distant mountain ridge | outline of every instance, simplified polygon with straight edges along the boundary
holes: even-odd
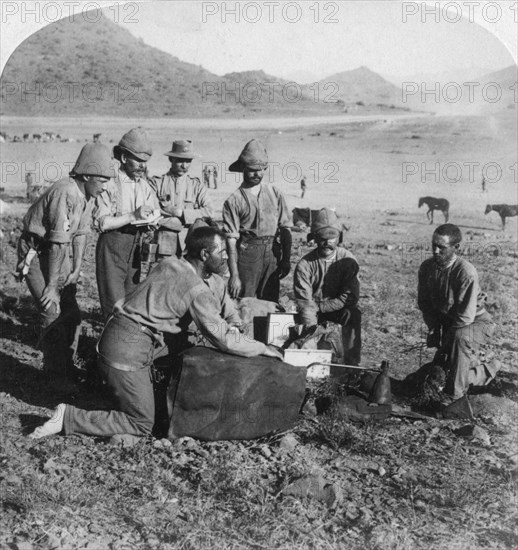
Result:
[[[400,104],[396,87],[365,67],[336,74],[313,84],[301,85],[258,71],[232,72],[220,77],[200,66],[182,61],[174,56],[148,45],[103,15],[90,22],[85,18],[70,20],[66,18],[47,26],[24,41],[9,59],[0,80],[1,108],[3,115],[34,116],[206,117],[222,116],[315,115],[341,113],[351,105],[367,110],[369,105],[393,107]]]
[[[337,87],[335,95],[347,103],[363,101],[367,98],[372,102],[399,104],[401,101],[401,92],[397,87],[366,67],[362,66],[356,69],[333,74],[319,81],[323,85],[328,84],[330,89],[334,83]]]

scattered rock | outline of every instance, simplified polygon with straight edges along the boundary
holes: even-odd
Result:
[[[326,481],[321,474],[309,474],[298,479],[289,485],[283,492],[286,495],[292,496],[303,499],[304,498],[314,498],[318,500],[324,500],[324,489],[326,485]]]
[[[283,436],[279,443],[279,448],[286,451],[293,451],[299,444],[299,443],[296,437],[292,434],[288,434],[284,436]]]
[[[426,504],[421,500],[416,500],[414,503],[414,507],[417,509],[421,509],[421,510],[426,508]]]
[[[499,397],[488,394],[474,395],[470,397],[471,405],[475,416],[484,418],[490,421],[495,425],[511,427],[515,427],[516,418],[518,418],[518,403],[504,397]]]
[[[128,434],[117,434],[112,436],[109,440],[109,444],[114,445],[121,446],[125,448],[129,448],[134,446],[142,440],[143,438]]]
[[[70,474],[71,468],[67,465],[62,464],[55,462],[53,458],[49,458],[43,466],[43,470],[45,473],[52,474],[60,476],[65,476]]]
[[[323,500],[326,504],[328,508],[332,510],[337,508],[343,501],[343,497],[344,498],[342,489],[336,484],[332,483],[334,484],[329,484],[324,487],[324,491]]]
[[[262,455],[266,458],[270,458],[272,456],[272,452],[268,446],[264,444],[260,446],[259,450]]]
[[[103,529],[99,524],[95,523],[91,523],[88,525],[88,529],[90,533],[95,533],[99,534],[103,533]]]
[[[49,534],[47,539],[47,543],[50,549],[57,549],[62,547],[60,539],[56,536],[52,534]]]
[[[476,425],[469,424],[454,430],[455,434],[463,437],[467,437],[473,440],[479,441],[489,446],[491,443],[489,434],[486,430]]]

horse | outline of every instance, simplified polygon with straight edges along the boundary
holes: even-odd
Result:
[[[518,205],[513,205],[499,204],[493,205],[487,204],[485,211],[485,215],[492,211],[496,212],[500,215],[502,224],[502,230],[505,230],[506,217],[513,217],[518,215]]]
[[[430,220],[430,224],[433,224],[433,214],[434,210],[441,210],[445,218],[445,223],[447,223],[449,218],[449,201],[445,199],[441,198],[436,198],[427,196],[419,198],[418,206],[419,208],[424,204],[428,205],[428,210],[426,214],[428,219]]]

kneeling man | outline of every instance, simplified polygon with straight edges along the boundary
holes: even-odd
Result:
[[[97,347],[99,355],[101,371],[118,404],[117,411],[85,411],[70,405],[60,404],[51,419],[31,434],[32,439],[58,433],[109,436],[120,434],[147,436],[151,434],[155,416],[155,405],[151,370],[155,359],[183,351],[177,343],[193,319],[205,338],[217,349],[236,355],[247,357],[262,355],[282,359],[282,354],[273,348],[239,334],[222,316],[228,317],[223,310],[222,298],[212,291],[214,281],[220,289],[225,289],[225,283],[216,275],[227,261],[225,234],[212,227],[199,227],[186,238],[186,258],[169,257],[160,262],[129,296],[115,305],[113,315],[109,318]]]
[[[474,356],[480,345],[489,342],[495,327],[489,314],[484,307],[486,296],[480,289],[477,271],[473,265],[457,256],[462,238],[461,230],[455,224],[445,224],[438,227],[433,234],[432,243],[433,257],[426,260],[420,265],[418,283],[418,306],[422,313],[424,321],[428,328],[427,347],[438,347],[436,359],[447,371],[445,393],[456,400],[466,394],[470,385],[479,386],[485,385],[495,376],[498,369],[498,361],[484,367]]]
[[[359,365],[361,357],[361,313],[357,306],[359,296],[358,263],[352,254],[344,248],[338,246],[342,236],[342,228],[334,211],[324,208],[318,212],[311,225],[311,233],[317,244],[317,248],[303,257],[296,266],[294,277],[294,291],[302,324],[308,329],[329,320],[342,325],[342,336],[344,352],[344,363],[352,365]]]

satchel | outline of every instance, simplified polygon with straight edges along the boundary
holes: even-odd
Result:
[[[198,346],[189,349],[182,354],[181,364],[168,389],[168,407],[170,414],[169,439],[173,440],[185,435],[207,441],[224,440],[253,439],[275,431],[284,431],[293,427],[297,420],[305,395],[306,369],[290,365],[276,359],[262,356],[248,358],[232,355],[208,348]]]

